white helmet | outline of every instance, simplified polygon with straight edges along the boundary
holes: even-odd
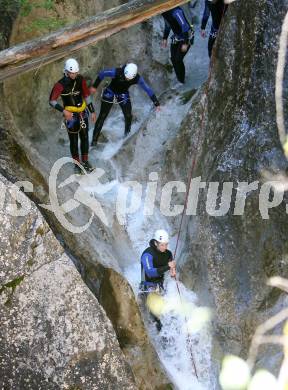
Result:
[[[164,230],[157,230],[155,233],[153,238],[157,241],[161,243],[168,243],[169,241],[169,237],[168,233]]]
[[[64,68],[64,72],[67,71],[73,73],[79,72],[79,65],[77,61],[75,59],[71,58],[67,60],[66,60]]]
[[[137,65],[133,63],[129,63],[125,66],[124,70],[124,74],[126,78],[127,79],[132,79],[137,75],[138,69]]]

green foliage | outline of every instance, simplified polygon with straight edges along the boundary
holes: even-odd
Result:
[[[32,10],[33,9],[33,5],[31,4],[30,0],[20,0],[20,15],[23,16],[28,16]]]
[[[0,8],[3,15],[4,12],[4,15],[13,15],[18,12],[19,8],[21,5],[20,3],[19,5],[19,0],[0,0]]]
[[[27,25],[24,30],[26,32],[30,32],[42,30],[43,31],[51,31],[63,27],[66,23],[67,20],[51,16],[47,16],[45,17],[37,18]],[[55,0],[44,0],[40,1],[30,0],[20,0],[20,15],[23,17],[27,17],[35,9],[42,9],[48,11],[53,11],[55,8]]]
[[[21,276],[3,285],[0,289],[0,294],[7,288],[12,288],[12,292],[14,292],[15,288],[23,281],[24,277],[24,275]]]
[[[54,7],[54,0],[44,0],[42,3],[42,7],[47,10],[52,10]]]
[[[65,19],[62,19],[54,17],[49,17],[43,18],[45,17],[41,18],[38,18],[32,21],[29,25],[25,27],[24,31],[27,32],[37,31],[41,30],[50,31],[55,30],[59,28],[64,26],[66,22]]]
[[[21,16],[28,16],[31,12],[33,9],[40,8],[48,10],[54,10],[55,0],[43,0],[40,2],[35,3],[33,0],[20,0],[20,8]]]
[[[5,304],[7,307],[11,302],[12,297],[17,286],[20,285],[24,278],[24,275],[23,275],[19,277],[18,277],[11,281],[7,283],[0,287],[0,295],[6,290],[11,288],[9,296]]]

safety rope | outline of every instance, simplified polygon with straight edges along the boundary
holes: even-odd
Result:
[[[210,63],[208,77],[204,93],[204,100],[202,108],[202,112],[200,124],[200,130],[198,133],[194,156],[193,155],[190,171],[188,182],[188,186],[186,189],[186,193],[184,206],[181,218],[174,252],[173,259],[175,262],[181,232],[185,213],[187,209],[188,200],[189,192],[197,159],[198,150],[200,143],[200,136],[203,132],[204,128],[204,121],[206,105],[208,97],[208,93],[209,87],[211,80],[212,70],[214,66],[215,60],[215,51],[213,49]],[[188,330],[188,340],[190,344],[191,348],[191,358],[195,374],[197,379],[199,379],[195,361],[192,348],[192,344],[189,332]],[[182,299],[180,291],[179,285],[176,274],[175,280],[181,304],[182,306]],[[218,32],[220,30],[225,12],[225,7],[224,5],[223,12]],[[185,322],[187,325],[187,319],[185,316]]]
[[[187,328],[188,342],[189,346],[190,344],[190,350],[191,358],[193,366],[193,367],[197,380],[199,380],[198,374],[194,357],[192,347],[192,340],[189,333],[187,319],[185,315],[185,323]],[[177,279],[175,279],[178,292],[180,300],[181,306],[182,308],[183,306],[182,297],[180,291],[179,285]]]

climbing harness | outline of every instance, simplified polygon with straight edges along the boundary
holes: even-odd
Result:
[[[139,288],[139,294],[148,294],[152,292],[157,293],[161,295],[164,293],[164,288],[157,284],[153,286],[145,286],[144,282],[141,282]]]
[[[65,120],[62,122],[61,129],[65,127],[70,134],[74,134],[78,133],[82,130],[86,129],[87,127],[85,120],[87,117],[87,105],[85,100],[84,99],[81,105],[82,106],[77,106],[76,104],[72,106],[65,106],[64,109],[68,111],[73,113],[73,116],[71,120]],[[75,103],[74,96],[75,96],[79,95],[79,91],[75,92],[74,91],[76,85],[76,81],[75,79],[71,92],[64,94],[62,92],[61,96],[67,96],[71,95],[72,101],[74,103]],[[79,130],[75,131],[70,130],[73,129],[75,124],[79,119]]]
[[[218,33],[219,29],[215,29],[213,26],[209,34],[209,35],[211,38],[215,38],[216,40]]]
[[[188,41],[189,39],[189,43],[191,46],[194,42],[194,35],[195,37],[194,26],[192,25],[190,25],[191,29],[189,30]],[[174,45],[179,43],[180,42],[185,40],[182,38],[177,38],[174,34],[171,39],[171,43]]]
[[[77,134],[82,130],[86,129],[87,127],[85,120],[87,117],[88,116],[87,111],[82,112],[78,113],[73,113],[73,115],[72,119],[68,121],[64,119],[64,120],[61,125],[61,129],[65,129],[71,134]],[[78,119],[80,125],[78,130],[74,131],[73,132],[74,125],[77,123]]]
[[[189,42],[191,46],[194,44],[195,35],[195,31],[194,26],[193,24],[190,25],[191,29],[189,35]]]
[[[104,103],[105,102],[113,104],[121,104],[122,102],[130,100],[130,98],[129,94],[125,93],[120,94],[116,94],[111,90],[106,87],[105,86],[102,90],[101,95],[101,99]],[[122,100],[118,100],[118,97],[121,97]],[[109,99],[109,94],[111,98],[110,100],[105,100],[108,99]],[[106,93],[106,97],[105,95]]]
[[[82,129],[86,129],[86,127],[87,127],[83,116],[82,113],[78,116],[80,116],[80,128]]]
[[[80,112],[85,110],[86,106],[86,102],[84,100],[80,107],[77,107],[76,103],[75,102],[74,96],[76,96],[80,94],[80,91],[73,92],[76,86],[76,80],[75,80],[71,91],[67,93],[61,93],[61,96],[71,96],[72,102],[75,105],[71,106],[67,106],[67,110],[71,111],[72,112]],[[80,109],[80,111],[76,111],[76,109]],[[83,105],[85,105],[84,109],[83,106]]]
[[[80,107],[74,106],[65,106],[64,109],[71,112],[75,113],[79,113],[83,112],[86,108],[87,107],[85,99]]]

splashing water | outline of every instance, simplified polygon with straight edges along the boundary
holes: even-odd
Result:
[[[133,111],[136,121],[132,123],[131,135],[124,139],[123,135],[124,129],[123,116],[120,108],[116,106],[105,122],[102,132],[106,138],[103,150],[92,151],[91,155],[96,165],[96,158],[102,161],[108,161],[112,164],[117,179],[109,197],[105,194],[105,201],[114,205],[120,183],[126,178],[125,174],[128,168],[127,178],[146,184],[146,177],[143,173],[143,169],[158,170],[157,161],[163,150],[163,144],[174,139],[182,122],[191,106],[191,101],[184,99],[185,93],[198,88],[207,78],[209,63],[207,52],[207,41],[200,39],[195,39],[195,43],[185,58],[187,69],[186,85],[182,91],[175,90],[175,74],[171,72],[170,89],[163,94],[161,101],[161,109],[160,113],[155,113],[149,100],[141,95],[141,91],[137,89],[131,92],[134,107]],[[164,299],[169,308],[161,317],[162,329],[158,333],[155,323],[147,313],[147,308],[143,308],[143,317],[149,335],[157,353],[175,389],[186,390],[214,390],[218,389],[215,378],[216,374],[215,364],[211,360],[212,340],[211,331],[208,326],[202,326],[198,332],[192,334],[189,325],[189,321],[197,317],[194,310],[197,306],[197,296],[180,282],[178,284],[181,296],[181,300],[174,280],[167,276],[165,280],[165,291]],[[133,250],[139,261],[132,262],[128,259],[120,264],[121,270],[138,297],[141,271],[140,266],[140,255],[151,236],[151,232],[161,227],[170,232],[168,221],[156,206],[152,216],[143,214],[143,199],[141,198],[141,207],[138,211],[126,216],[125,228],[129,242],[133,244]],[[153,23],[155,37],[152,42],[152,51],[157,58],[157,62],[166,64],[168,53],[160,48],[159,40],[162,35],[164,21],[160,18],[154,18]],[[122,163],[121,156],[117,161],[117,155],[133,135],[139,131],[139,135],[132,156],[129,160],[133,170]],[[198,2],[197,9],[197,14],[200,21],[203,10],[203,3]],[[171,235],[170,246],[174,247],[176,237]],[[193,354],[199,380],[196,376],[192,359]],[[196,35],[199,35],[199,24],[196,28]],[[87,183],[89,192],[94,189]],[[145,130],[145,138],[140,136]]]
[[[211,390],[216,389],[215,381],[213,373],[211,357],[212,339],[211,332],[208,325],[202,326],[198,333],[193,334],[189,328],[189,320],[193,317],[193,313],[197,307],[197,296],[193,292],[188,290],[181,282],[178,282],[181,298],[178,292],[176,282],[168,276],[165,280],[165,290],[164,299],[166,308],[165,313],[161,316],[162,328],[160,332],[157,331],[155,324],[151,318],[145,323],[154,346],[162,363],[175,387],[182,390]],[[139,286],[140,265],[136,264],[127,268],[124,272],[136,295],[139,293],[138,284]],[[199,380],[196,376],[193,361],[194,360]]]

